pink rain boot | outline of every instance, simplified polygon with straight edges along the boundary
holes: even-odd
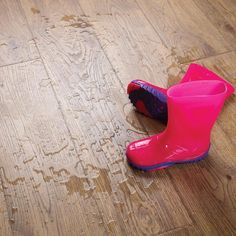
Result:
[[[165,123],[167,122],[167,98],[166,94],[168,90],[151,84],[141,80],[133,80],[128,86],[127,91],[129,98],[132,103],[137,109],[140,112],[144,114],[149,117],[157,119]],[[227,94],[227,98],[234,92],[234,88],[231,84],[214,73],[203,67],[197,64],[190,64],[190,65],[186,73],[180,82],[180,83],[198,80],[218,80],[223,81],[226,85],[228,89]]]
[[[168,111],[169,117],[167,127],[163,133],[134,142],[128,145],[126,153],[127,159],[130,165],[138,169],[146,171],[156,170],[172,166],[172,165],[177,164],[195,162],[207,157],[210,145],[210,136],[211,130],[221,110],[225,100],[229,94],[225,83],[220,81],[205,80],[178,84],[172,87],[167,92]]]

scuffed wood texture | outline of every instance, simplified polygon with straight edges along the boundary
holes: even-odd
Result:
[[[0,17],[0,66],[22,62],[38,58],[39,56],[34,40],[29,28],[27,27],[27,23],[19,1],[9,0],[0,0],[0,12],[1,10]]]
[[[212,144],[209,158],[199,163],[180,166],[152,173],[144,173],[131,170],[125,159],[125,146],[132,141],[162,131],[165,127],[157,122],[136,113],[128,100],[126,93],[127,83],[134,78],[142,78],[163,87],[167,87],[179,81],[190,62],[196,62],[204,65],[222,76],[236,86],[236,54],[235,50],[236,14],[236,3],[232,0],[155,0],[70,0],[60,1],[38,0],[1,1],[0,64],[0,132],[0,235],[170,235],[236,235],[236,104],[235,95],[228,99],[212,133]]]

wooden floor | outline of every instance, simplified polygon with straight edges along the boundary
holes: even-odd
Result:
[[[178,166],[156,172],[146,173],[132,170],[127,164],[125,156],[125,148],[129,142],[163,131],[165,126],[136,112],[127,98],[126,87],[130,80],[136,78],[143,79],[164,87],[177,83],[191,62],[202,64],[225,78],[236,86],[236,0],[230,0],[41,0],[0,0],[0,202],[0,235],[18,235],[23,236],[44,235],[161,235],[165,236],[182,235],[236,235],[236,95],[231,96],[226,103],[212,133],[212,143],[209,158],[199,163]]]

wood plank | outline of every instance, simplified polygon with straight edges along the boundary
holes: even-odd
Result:
[[[233,15],[230,11],[230,9],[228,5],[226,9],[219,1],[205,0],[194,0],[194,2],[199,9],[203,12],[209,21],[211,23],[217,28],[220,33],[224,38],[224,40],[232,49],[236,49],[236,15]]]
[[[107,1],[103,0],[99,1],[91,0],[81,0],[80,4],[84,12],[85,12],[86,20],[92,24],[98,39],[110,62],[121,80],[124,87],[133,79],[142,79],[163,87],[167,87],[179,81],[182,74],[181,68],[177,62],[176,58],[168,48],[166,48],[162,41],[145,17],[136,2],[132,0],[125,1],[119,0],[111,0]],[[160,132],[164,129],[163,125],[136,113],[132,112],[129,102],[124,108],[126,119],[133,126],[140,127],[135,118],[136,117],[145,125],[145,129],[151,134]]]
[[[94,178],[92,170],[87,177],[82,169],[78,174],[74,164],[79,161],[77,151],[76,153],[73,141],[64,122],[64,119],[60,112],[60,108],[54,96],[54,93],[50,85],[51,81],[45,71],[41,61],[36,61],[29,62],[0,68],[1,91],[0,96],[0,128],[1,132],[0,141],[0,157],[1,163],[0,173],[2,180],[4,193],[12,228],[14,235],[76,235],[80,234],[91,235],[94,231],[101,235],[108,231],[99,225],[100,217],[100,213],[93,199],[88,197],[89,193],[87,189],[88,180]],[[73,182],[73,176],[77,175],[77,184],[72,187],[68,184]]]
[[[6,65],[8,64],[12,64],[33,59],[38,58],[38,55],[34,40],[31,33],[27,27],[27,23],[24,17],[24,15],[18,1],[10,0],[4,0],[0,2],[0,7],[1,11],[0,18],[0,26],[1,30],[0,35],[0,66]]]
[[[97,205],[102,216],[99,221],[109,234],[154,234],[161,233],[174,228],[193,224],[173,187],[168,176],[163,172],[147,175],[134,172],[127,165],[125,158],[125,147],[129,141],[145,136],[145,131],[134,115],[134,126],[127,122],[125,112],[131,111],[125,92],[124,83],[119,74],[115,72],[95,36],[96,34],[92,27],[94,23],[88,21],[76,1],[68,1],[61,3],[43,1],[36,6],[47,20],[32,13],[29,8],[33,3],[28,0],[21,0],[22,4],[32,31],[37,40],[37,44],[50,77],[53,81],[53,86],[62,111],[78,153],[79,158],[74,164],[77,173],[69,176],[69,180],[64,183],[69,193],[68,199],[81,188],[86,189],[90,195],[84,197],[95,199]],[[77,178],[84,170],[89,181],[83,188]],[[44,167],[46,172],[49,167]]]
[[[1,181],[0,194],[0,227],[0,235],[7,235],[11,236],[12,234],[12,232],[10,224],[12,221],[11,217],[10,219],[8,213],[5,199],[4,195],[4,191],[2,186],[2,182]],[[11,213],[12,214],[14,214],[17,210],[17,208],[13,207]]]
[[[169,68],[175,64],[175,61],[171,54],[171,50],[166,48],[166,46],[144,16],[139,7],[134,0],[123,1],[121,0],[103,0],[99,1],[91,0],[81,0],[80,4],[87,17],[87,20],[92,23],[102,47],[108,56],[111,63],[125,86],[133,79],[137,78],[146,80],[155,83],[160,86],[167,87],[167,73]]]
[[[162,39],[172,51],[172,55],[175,56],[179,63],[186,63],[198,59],[232,50],[232,45],[228,44],[227,40],[224,39],[224,35],[221,35],[217,28],[211,23],[203,12],[196,5],[193,0],[186,1],[182,0],[177,1],[173,0],[151,0],[147,1],[141,0],[137,0],[138,3],[143,12],[154,28],[159,34]]]
[[[217,1],[213,1],[218,5],[219,5],[220,8],[221,6],[221,10],[225,10],[229,13],[227,14],[231,14],[235,16],[236,16],[236,5],[234,0],[215,0]]]

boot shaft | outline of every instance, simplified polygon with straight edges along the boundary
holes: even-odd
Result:
[[[214,81],[196,81],[185,83],[180,84],[172,87],[167,91],[168,101],[168,114],[169,118],[166,131],[170,139],[174,139],[183,144],[191,142],[210,143],[210,133],[213,126],[221,110],[225,100],[227,96],[227,86],[220,81]]]
[[[181,83],[186,82],[188,82],[198,80],[218,80],[224,82],[227,88],[227,98],[233,93],[234,93],[235,90],[232,84],[218,75],[204,67],[198,64],[192,63],[188,68],[187,72],[186,72],[181,81]]]

